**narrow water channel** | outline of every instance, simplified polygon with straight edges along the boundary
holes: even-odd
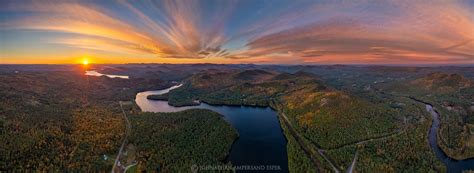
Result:
[[[218,106],[202,103],[197,106],[174,107],[169,105],[167,101],[148,100],[147,95],[164,94],[180,86],[174,86],[170,88],[162,90],[141,92],[136,95],[136,102],[143,112],[175,112],[195,108],[208,109],[219,113],[223,115],[225,120],[231,124],[239,132],[239,137],[232,146],[228,159],[234,166],[252,166],[252,169],[279,169],[279,172],[288,172],[288,163],[286,146],[287,142],[282,132],[279,121],[277,117],[277,113],[269,107],[264,108],[260,107],[240,106]]]
[[[431,148],[434,152],[437,158],[445,164],[447,168],[447,172],[458,173],[460,173],[465,170],[474,170],[474,158],[464,159],[466,160],[458,160],[451,158],[444,153],[444,152],[439,146],[437,140],[438,132],[440,125],[440,118],[438,112],[434,110],[432,105],[413,99],[426,105],[426,109],[432,116],[433,121],[428,135],[429,139],[429,143]]]

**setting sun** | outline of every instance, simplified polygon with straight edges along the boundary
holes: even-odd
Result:
[[[84,65],[88,65],[89,63],[90,62],[86,59],[84,59],[82,63]]]

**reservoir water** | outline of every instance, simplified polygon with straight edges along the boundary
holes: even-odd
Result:
[[[116,78],[129,79],[129,76],[119,75],[117,75],[103,74],[96,71],[86,71],[85,75],[90,76],[98,76],[96,77],[105,76],[111,78]]]
[[[182,85],[178,85],[167,89],[162,90],[141,92],[136,95],[136,102],[143,112],[175,112],[195,108],[208,109],[219,113],[223,115],[225,120],[233,126],[239,132],[239,137],[233,144],[229,155],[227,159],[235,166],[251,166],[250,169],[275,169],[281,172],[288,172],[288,163],[286,146],[287,142],[282,132],[279,121],[277,117],[277,113],[269,107],[264,108],[260,107],[240,106],[218,106],[202,103],[197,106],[174,107],[169,105],[167,101],[148,100],[146,96],[166,93],[173,89],[180,87]]]

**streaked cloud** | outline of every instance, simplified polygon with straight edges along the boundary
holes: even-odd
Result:
[[[325,11],[330,14],[321,14],[326,17],[302,26],[298,26],[254,38],[247,43],[248,50],[234,56],[234,58],[264,56],[275,54],[286,55],[292,57],[302,57],[304,62],[325,63],[448,63],[474,63],[474,25],[472,16],[473,11],[461,4],[457,4],[452,1],[434,2],[408,2],[403,3],[399,2],[379,2],[378,6],[387,6],[393,8],[386,12],[379,8],[373,11],[363,4],[345,4],[344,9],[351,5],[348,10],[353,10],[359,13],[354,13],[346,11]],[[314,16],[322,12],[317,11]],[[359,10],[361,6],[365,8]]]
[[[320,1],[243,1],[193,0],[131,1],[121,0],[116,2],[72,1],[3,1],[0,8],[2,17],[1,24],[3,34],[18,31],[35,31],[61,33],[66,33],[71,35],[59,35],[44,42],[48,44],[93,51],[108,52],[110,56],[118,54],[122,57],[150,56],[156,58],[158,62],[164,59],[188,59],[193,62],[200,59],[204,62],[245,63],[432,63],[474,63],[474,6],[473,2],[452,0],[442,1]]]

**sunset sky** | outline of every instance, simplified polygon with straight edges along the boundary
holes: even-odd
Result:
[[[358,0],[345,1],[261,0],[210,0],[195,1],[191,0],[155,1],[142,0],[136,1],[117,0],[79,1],[53,1],[1,0],[0,5],[0,63],[6,64],[17,63],[80,63],[86,58],[92,63],[243,63],[270,64],[474,64],[474,0],[428,0],[424,1],[408,0],[376,0],[372,1]]]

